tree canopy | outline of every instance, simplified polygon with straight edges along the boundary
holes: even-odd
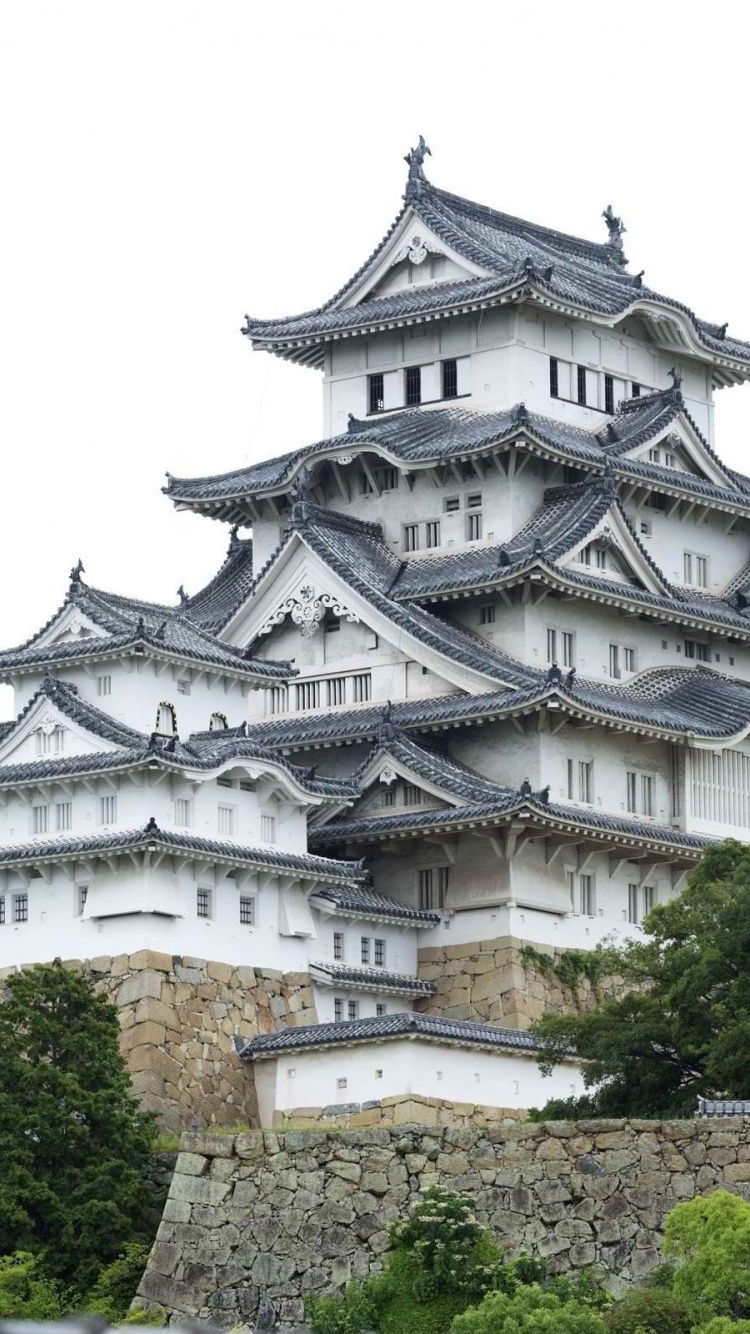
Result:
[[[617,995],[606,996],[594,1012],[565,1016],[547,1015],[533,1027],[546,1044],[539,1061],[545,1069],[553,1068],[573,1046],[584,1063],[584,1078],[591,1092],[579,1105],[548,1103],[543,1115],[679,1115],[694,1112],[697,1096],[750,1099],[750,846],[729,840],[707,852],[681,895],[655,908],[644,922],[644,939],[607,951],[603,970],[621,979]]]
[[[0,1006],[0,1142],[0,1255],[22,1250],[42,1257],[46,1274],[83,1293],[97,1277],[102,1267],[122,1253],[127,1243],[151,1239],[157,1221],[147,1175],[155,1129],[153,1119],[138,1108],[118,1045],[119,1027],[115,1009],[96,993],[85,977],[56,963],[13,974],[6,982],[7,993]]]

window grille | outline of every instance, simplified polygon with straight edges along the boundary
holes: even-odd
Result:
[[[114,795],[100,797],[99,802],[100,823],[104,825],[114,824],[117,820],[117,797]]]
[[[457,512],[460,507],[460,498],[456,496],[454,497],[449,497],[444,500],[444,511],[447,513]]]
[[[422,790],[416,785],[409,783],[405,783],[403,788],[404,806],[411,807],[422,804]]]
[[[561,631],[562,651],[562,665],[567,668],[574,667],[574,636],[572,632]]]
[[[375,414],[384,411],[384,377],[382,373],[376,373],[368,377],[368,408],[369,414]]]
[[[388,492],[398,489],[399,481],[399,473],[396,468],[388,467],[378,469],[376,474],[379,485],[382,492]]]
[[[480,625],[487,625],[495,623],[496,619],[496,608],[494,603],[480,606],[479,613],[479,621]]]
[[[656,887],[651,885],[647,885],[643,887],[643,910],[644,916],[652,911],[656,903]]]
[[[266,697],[268,708],[268,712],[272,715],[279,714],[287,711],[288,707],[288,690],[286,686],[276,686],[266,690]]]
[[[261,815],[261,838],[263,842],[274,843],[277,841],[277,822],[275,816],[267,815]]]
[[[395,787],[385,791],[381,795],[381,807],[392,807],[395,805],[396,793]]]
[[[190,803],[189,799],[179,798],[175,800],[175,825],[179,827],[188,827],[190,823]]]
[[[381,967],[385,966],[386,958],[386,943],[384,939],[376,938],[374,942],[374,965]]]
[[[435,911],[440,910],[444,907],[448,884],[449,868],[445,867],[422,869],[418,871],[418,908],[423,911]]]
[[[347,1006],[347,1020],[352,1021],[357,1020],[359,1016],[359,1002],[355,1001],[349,1000]]]
[[[197,916],[203,918],[209,918],[211,906],[211,891],[206,888],[198,888],[196,892],[196,908]]]
[[[346,677],[336,677],[330,678],[326,681],[327,698],[328,707],[341,705],[346,702]]]
[[[631,388],[631,395],[633,398],[637,398],[641,396],[641,384],[632,381]]]
[[[97,677],[97,696],[101,697],[111,695],[112,680],[111,675],[105,675]]]
[[[421,404],[421,367],[407,367],[405,374],[405,396],[406,406],[413,406]]]
[[[558,363],[557,358],[550,357],[549,362],[549,372],[550,396],[556,399],[559,395],[559,386]]]
[[[333,936],[333,956],[335,961],[342,961],[344,958],[344,934],[340,932],[335,932]]]
[[[304,711],[320,708],[320,681],[309,681],[295,684],[295,693],[296,707],[297,711]]]
[[[49,813],[47,805],[37,805],[32,807],[32,827],[34,835],[48,833],[48,819]]]
[[[88,896],[88,885],[79,885],[77,888],[77,912],[80,917],[83,914]]]
[[[425,544],[427,549],[435,548],[440,546],[440,521],[428,521],[425,525]]]
[[[28,893],[13,894],[13,922],[17,924],[28,922]]]
[[[580,761],[576,762],[571,759],[567,759],[567,779],[568,799],[575,800],[585,804],[591,804],[592,800],[593,780],[593,761]]]
[[[478,512],[474,512],[466,514],[466,535],[468,541],[476,541],[481,539],[482,535],[482,515]]]
[[[6,901],[4,896],[0,896],[0,925],[6,925]]]
[[[339,998],[334,998],[334,1021],[339,1022],[343,1021],[343,1000]]]
[[[241,925],[255,926],[255,906],[256,902],[254,897],[249,897],[241,896],[239,902],[239,919]]]
[[[405,525],[403,531],[403,542],[404,550],[408,552],[418,551],[419,547],[419,524],[411,524]]]
[[[614,384],[612,375],[605,374],[604,379],[604,389],[605,411],[608,415],[613,415],[615,411],[614,392]]]
[[[584,367],[578,365],[577,370],[577,400],[579,404],[585,406],[587,401],[586,390],[586,371]]]
[[[56,823],[57,831],[61,832],[70,830],[72,826],[72,802],[68,802],[56,803]]]
[[[364,965],[369,965],[370,961],[370,937],[361,937],[361,963]]]
[[[371,673],[360,673],[352,677],[352,695],[354,703],[361,703],[370,701],[371,697],[371,686],[372,680]]]
[[[447,399],[458,397],[458,387],[457,364],[456,359],[449,359],[442,362],[442,398]]]
[[[579,893],[580,911],[582,915],[591,917],[595,916],[594,887],[593,876],[588,874],[581,874],[579,877]]]
[[[232,837],[234,830],[234,811],[233,807],[222,805],[218,805],[218,834]]]
[[[386,1004],[382,1002],[376,1002],[376,1016],[379,1017],[385,1016],[387,1012]],[[382,1071],[376,1071],[376,1077],[382,1077]]]
[[[639,920],[638,911],[638,885],[631,882],[628,886],[628,922],[632,924],[637,924]]]

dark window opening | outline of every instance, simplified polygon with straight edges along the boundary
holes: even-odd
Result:
[[[641,396],[641,387],[639,383],[633,382],[631,391],[633,398],[637,398]]]
[[[558,362],[556,358],[550,357],[549,369],[550,377],[550,396],[556,399],[559,395]]]
[[[608,414],[614,414],[615,409],[614,400],[614,388],[613,377],[605,373],[604,380],[605,412]]]
[[[406,369],[406,406],[412,406],[421,404],[421,367],[410,367]]]
[[[586,405],[586,372],[585,367],[577,366],[577,400],[580,405]]]
[[[457,363],[456,359],[451,359],[442,362],[442,397],[446,399],[458,397],[457,368]]]
[[[382,373],[378,373],[368,377],[369,406],[368,410],[370,414],[378,413],[384,411],[384,377]]]

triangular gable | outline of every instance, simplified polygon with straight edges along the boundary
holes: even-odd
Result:
[[[0,766],[29,763],[43,759],[58,759],[68,756],[118,751],[120,747],[113,741],[84,726],[45,694],[40,693],[19,717],[14,725],[0,741]]]
[[[715,455],[689,417],[684,411],[670,425],[669,430],[629,450],[623,452],[622,457],[673,469],[678,474],[683,473],[700,478],[718,487],[735,489],[736,485],[734,478]]]
[[[491,269],[480,266],[453,248],[423,221],[416,210],[410,205],[364,267],[362,271],[330,305],[330,309],[345,309],[411,285],[422,284],[429,281],[453,281],[476,277],[491,276]]]
[[[668,582],[649,557],[637,539],[619,506],[614,504],[589,532],[558,558],[557,564],[594,578],[612,579],[635,585],[655,594],[666,594],[670,592]]]
[[[374,603],[365,594],[361,571],[354,568],[351,584],[308,545],[303,530],[294,529],[261,575],[253,591],[222,630],[222,638],[237,646],[248,647],[290,618],[303,636],[318,633],[327,610],[349,622],[360,623],[409,660],[413,660],[447,685],[478,694],[505,680],[501,655],[477,645],[474,652],[483,659],[480,666],[467,661],[474,645],[467,635],[466,650],[447,644],[444,653],[436,642],[444,631],[447,642],[456,627],[445,626],[430,614],[393,604],[380,592]]]
[[[32,641],[35,648],[48,647],[58,643],[72,643],[91,637],[107,637],[107,632],[71,601],[67,601],[63,606]]]

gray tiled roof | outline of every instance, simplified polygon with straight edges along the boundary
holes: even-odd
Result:
[[[15,670],[39,668],[130,650],[139,645],[158,654],[200,663],[249,678],[286,679],[294,673],[290,664],[252,659],[243,651],[225,643],[200,625],[190,620],[183,607],[175,608],[128,598],[88,587],[79,581],[72,581],[64,606],[71,604],[106,633],[44,646],[38,642],[63,609],[59,609],[46,625],[23,645],[0,651],[0,679]]]
[[[401,903],[383,894],[363,886],[324,886],[316,889],[310,900],[314,904],[319,900],[344,913],[365,917],[388,918],[409,922],[416,926],[431,927],[438,925],[440,920],[439,914],[408,907]]]
[[[400,728],[386,721],[380,730],[377,750],[402,765],[419,778],[457,797],[461,797],[472,802],[483,797],[489,800],[497,798],[498,786],[429,744],[420,744]],[[354,782],[360,781],[362,773],[373,762],[371,754],[351,777]]]
[[[358,796],[358,787],[352,781],[319,775],[312,769],[290,764],[277,753],[246,737],[244,728],[225,732],[203,733],[184,742],[180,739],[140,733],[81,698],[75,685],[47,677],[21,713],[5,732],[6,736],[19,725],[39,698],[46,697],[66,716],[92,734],[115,744],[119,749],[79,755],[48,756],[9,765],[0,765],[0,786],[57,779],[82,773],[108,771],[157,763],[165,768],[213,771],[230,760],[265,761],[287,772],[304,790],[316,795],[346,800]]]
[[[209,839],[190,833],[178,833],[161,830],[152,819],[144,828],[83,836],[65,836],[0,847],[0,865],[18,865],[88,856],[101,852],[116,854],[153,847],[193,854],[197,857],[216,858],[248,866],[293,873],[307,879],[333,879],[358,882],[367,878],[362,862],[338,860],[309,853],[295,854],[268,847],[249,847],[225,841]]]
[[[251,590],[253,582],[253,540],[240,540],[233,534],[226,558],[214,577],[196,594],[188,598],[184,610],[189,619],[215,635],[245,600]]]
[[[450,1020],[435,1015],[407,1012],[346,1022],[324,1023],[286,1029],[252,1038],[239,1049],[243,1059],[253,1059],[285,1052],[332,1045],[383,1040],[402,1036],[447,1041],[453,1044],[522,1050],[532,1052],[539,1050],[542,1044],[529,1032],[466,1021]]]
[[[750,1100],[725,1100],[705,1099],[699,1096],[696,1116],[701,1119],[724,1118],[737,1116],[746,1117],[750,1116]]]
[[[436,989],[431,983],[417,979],[414,975],[393,973],[383,969],[351,966],[346,964],[312,961],[310,967],[313,977],[324,985],[348,985],[414,995],[432,995]]]
[[[188,479],[170,477],[165,493],[181,507],[194,507],[215,517],[226,518],[234,500],[238,505],[237,522],[243,517],[241,502],[247,497],[269,492],[287,493],[303,467],[311,467],[317,460],[358,449],[374,448],[401,465],[428,466],[488,453],[517,441],[528,441],[538,452],[601,475],[609,457],[615,481],[640,481],[654,489],[712,501],[718,506],[741,511],[750,510],[750,480],[723,465],[686,411],[680,392],[670,388],[621,405],[611,423],[616,433],[612,441],[604,430],[593,431],[529,411],[521,403],[507,410],[488,412],[465,407],[415,408],[351,422],[349,431],[272,459],[223,474]],[[726,478],[724,487],[693,474],[626,455],[645,441],[658,439],[680,417],[684,418]]]
[[[421,198],[410,201],[418,218],[452,249],[492,275],[442,283],[411,285],[383,297],[366,299],[358,304],[342,304],[353,286],[354,278],[325,305],[301,315],[278,320],[249,319],[244,332],[256,345],[283,352],[301,343],[318,343],[335,332],[375,327],[397,319],[444,311],[463,305],[490,303],[515,290],[525,294],[534,290],[561,305],[610,316],[622,315],[641,299],[671,309],[687,321],[702,346],[720,357],[750,363],[750,345],[734,338],[721,337],[718,325],[698,319],[686,305],[640,286],[611,245],[593,243],[513,217],[424,183]],[[383,247],[386,237],[359,273],[363,272]]]

